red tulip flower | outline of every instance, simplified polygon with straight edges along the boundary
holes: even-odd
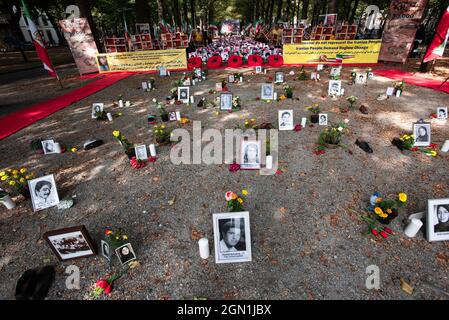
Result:
[[[383,238],[388,238],[388,234],[384,231],[381,231],[380,234]]]
[[[377,230],[376,229],[372,229],[371,232],[373,235],[377,236],[378,234]]]
[[[393,234],[393,233],[391,229],[387,227],[386,227],[382,230],[389,234]]]

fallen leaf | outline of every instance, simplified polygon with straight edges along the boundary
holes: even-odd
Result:
[[[172,197],[174,198],[168,201],[169,206],[170,205],[173,205],[175,201],[176,197]]]
[[[404,292],[410,295],[413,293],[413,287],[409,284],[402,278],[400,278],[400,282],[401,288]]]

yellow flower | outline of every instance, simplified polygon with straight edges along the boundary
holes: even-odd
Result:
[[[9,177],[5,175],[1,177],[2,182],[3,181],[6,181],[8,178]]]
[[[165,129],[166,127],[167,126],[163,125],[162,124],[161,129]]]
[[[374,209],[374,211],[377,215],[382,216],[382,214],[384,214],[381,208],[377,207]]]
[[[245,197],[248,193],[247,189],[243,189],[242,192],[242,193]]]
[[[407,195],[404,193],[399,193],[399,199],[400,201],[405,203],[407,200]]]
[[[71,147],[71,152],[76,152],[79,150],[77,148],[73,147],[72,149]]]
[[[380,203],[382,200],[383,199],[379,197],[377,198],[376,199],[376,203]]]
[[[243,199],[239,197],[237,200],[241,205],[243,203]]]
[[[393,211],[389,208],[386,210],[388,214],[391,214],[392,212]]]
[[[25,179],[29,180],[30,178],[31,177],[27,175],[25,178]]]
[[[14,179],[18,179],[19,177],[16,173],[13,177]]]
[[[128,240],[128,236],[127,235],[123,235],[123,240]]]
[[[255,122],[255,119],[253,118],[252,117],[251,122]]]
[[[27,172],[27,169],[25,168],[21,168],[20,170],[20,174],[21,172],[22,174]]]
[[[430,153],[434,158],[437,154],[437,152],[435,151],[431,151]]]
[[[117,138],[120,136],[120,131],[116,130],[114,131],[113,132],[113,136]]]
[[[9,185],[13,186],[17,183],[15,181],[9,181]]]
[[[3,170],[3,172],[0,172],[0,177],[4,176],[6,174]]]
[[[26,182],[25,181],[25,178],[22,177],[22,179],[21,177],[19,181],[22,183]]]
[[[14,175],[16,175],[20,172],[17,170],[13,170],[12,173]]]
[[[244,123],[246,125],[248,125],[249,123],[246,119]]]
[[[389,217],[388,216],[387,214],[383,213],[380,215],[380,217],[385,218]]]

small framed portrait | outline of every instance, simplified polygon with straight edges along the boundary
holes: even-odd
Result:
[[[101,241],[101,253],[103,257],[104,257],[110,262],[113,255],[113,252],[112,254],[110,246],[106,241],[102,240]]]
[[[58,153],[55,147],[55,143],[53,139],[48,139],[50,140],[45,140],[41,141],[41,143],[43,148],[44,154],[53,154]]]
[[[107,56],[103,55],[105,56],[98,56],[97,58],[98,64],[100,71],[110,71],[110,69],[108,61]]]
[[[123,266],[132,261],[137,259],[133,249],[131,243],[127,243],[117,248],[115,251],[122,265]]]
[[[169,120],[171,121],[175,121],[177,120],[177,116],[175,111],[171,111],[173,112],[169,112]]]
[[[328,123],[328,115],[326,114],[321,114],[320,112],[319,117],[319,125],[321,125],[326,126]]]
[[[189,103],[189,87],[178,87],[178,100],[184,103]]]
[[[341,72],[341,68],[337,67],[332,67],[330,72],[330,76],[340,76]]]
[[[311,80],[317,80],[318,79],[317,76],[318,75],[317,72],[312,72],[311,75]]]
[[[223,90],[223,86],[222,82],[217,83],[215,85],[216,91],[220,92],[221,91]]]
[[[234,75],[229,75],[228,78],[228,83],[234,83],[235,82],[235,78]]]
[[[53,174],[45,176],[30,180],[28,182],[29,189],[31,196],[33,208],[35,212],[41,210],[57,205],[60,202],[55,181]]]
[[[329,81],[328,90],[328,94],[331,96],[340,96],[341,94],[341,81],[339,80],[331,80]]]
[[[104,104],[102,103],[94,103],[92,106],[92,119],[97,119],[97,114],[103,112],[104,108]]]
[[[96,253],[96,249],[85,227],[86,226],[74,226],[76,227],[65,228],[47,232],[42,236],[47,242],[52,250],[60,261],[64,261],[79,258],[94,256]]]
[[[162,78],[163,77],[167,76],[168,72],[167,74],[167,68],[164,66],[160,66],[159,69],[159,74]]]
[[[257,74],[262,73],[262,66],[256,66],[255,71]]]
[[[241,169],[253,170],[257,170],[261,168],[261,141],[255,140],[242,140],[241,143]]]
[[[356,75],[356,84],[362,84],[362,85],[367,83],[367,74],[364,72],[357,72]]]
[[[449,240],[449,197],[444,199],[434,199],[428,200],[427,217],[427,238],[430,242],[434,241],[438,241]]]
[[[215,259],[216,263],[229,263],[248,262],[252,260],[249,212],[234,212],[232,213],[221,213],[213,214],[214,246],[215,244]]]
[[[137,145],[139,146],[135,146],[135,151],[136,159],[141,160],[146,160],[148,159],[146,145]]]
[[[437,118],[440,119],[446,119],[448,118],[447,107],[438,107],[437,110]]]
[[[367,78],[370,80],[374,79],[374,73],[372,72],[368,72],[367,74]]]
[[[279,110],[278,112],[279,130],[293,130],[294,127],[293,122],[293,110]]]
[[[317,70],[318,72],[323,70],[324,69],[324,65],[320,64],[318,65],[317,66]]]
[[[148,84],[150,84],[146,82],[142,82],[142,89],[145,90],[149,89]]]
[[[394,94],[394,89],[395,91],[394,87],[387,87],[386,94],[388,96],[393,96]]]
[[[264,100],[274,100],[274,85],[271,83],[264,83],[263,85],[262,83],[261,94],[261,99]]]
[[[192,85],[191,78],[188,78],[184,80],[183,83],[184,86],[190,86]]]
[[[233,94],[231,93],[221,93],[220,98],[220,109],[221,111],[225,111],[232,110],[232,106]]]
[[[284,81],[284,73],[282,72],[276,72],[275,75],[275,83],[283,83]]]
[[[429,123],[419,122],[413,124],[414,142],[414,146],[419,146],[417,147],[424,146],[429,146],[431,142],[431,124]]]

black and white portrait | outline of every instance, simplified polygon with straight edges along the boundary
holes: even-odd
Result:
[[[110,246],[106,241],[102,240],[101,241],[101,247],[102,251],[101,252],[104,257],[109,261],[111,261],[112,254]]]
[[[339,80],[330,80],[329,82],[328,91],[328,95],[333,96],[340,96],[341,94],[341,81]]]
[[[236,212],[234,213],[221,213],[213,215],[214,234],[215,254],[216,263],[221,263],[242,262],[251,261],[251,245],[249,212]]]
[[[284,81],[284,73],[282,72],[276,72],[275,75],[275,83],[283,83]]]
[[[148,88],[148,83],[146,82],[142,82],[142,88],[143,90],[147,90]]]
[[[144,145],[137,145],[139,146],[135,146],[135,149],[136,159],[141,160],[146,160],[148,159],[146,146]]]
[[[279,130],[293,130],[294,127],[293,122],[293,110],[280,110],[278,111],[279,119]]]
[[[366,84],[367,78],[367,74],[364,72],[357,72],[356,75],[356,84]]]
[[[53,139],[48,139],[50,140],[43,140],[41,143],[43,148],[44,154],[51,154],[58,153],[55,147],[55,143]]]
[[[395,88],[393,87],[387,87],[386,94],[388,96],[393,96]]]
[[[262,66],[256,66],[256,73],[262,73]]]
[[[274,98],[274,86],[275,85],[271,84],[264,83],[263,85],[262,83],[261,94],[261,99],[264,100],[273,100]]]
[[[228,82],[230,83],[234,83],[235,79],[234,75],[229,75],[228,78]]]
[[[241,169],[260,169],[261,165],[261,141],[251,140],[242,140],[241,145]]]
[[[436,199],[428,200],[427,221],[427,237],[429,241],[434,241],[449,240],[449,198],[444,199]]]
[[[102,103],[94,103],[92,106],[92,119],[96,119],[97,118],[99,113],[103,112],[104,108],[104,104]]]
[[[134,260],[136,260],[136,256],[132,247],[130,243],[124,244],[126,245],[121,246],[115,250],[118,257],[122,265],[125,265],[130,262]]]
[[[176,112],[174,111],[170,112],[169,113],[169,120],[172,121],[176,121],[177,119]]]
[[[438,107],[437,110],[437,118],[440,119],[447,119],[448,117],[447,111],[447,107]]]
[[[167,76],[167,68],[163,66],[160,66],[159,69],[159,75],[162,77]]]
[[[414,123],[413,125],[414,141],[414,146],[429,146],[431,142],[431,128],[430,123]]]
[[[326,126],[328,123],[328,115],[326,114],[319,114],[319,125],[321,125]]]
[[[330,76],[333,77],[335,77],[340,76],[341,72],[341,68],[337,67],[332,67],[330,72]]]
[[[375,79],[374,78],[374,73],[372,72],[368,72],[367,77],[369,80]]]
[[[222,82],[218,82],[220,83],[216,83],[215,88],[216,86],[216,91],[221,91],[223,90],[223,86]]]
[[[220,110],[224,111],[227,110],[231,110],[232,108],[232,103],[233,97],[232,93],[222,93],[220,96]]]
[[[189,87],[178,87],[178,100],[184,103],[189,103]]]
[[[49,175],[41,177],[28,181],[28,184],[32,200],[33,207],[34,211],[38,211],[57,205],[59,202],[59,198],[54,177],[53,175]]]
[[[84,226],[78,226],[76,227],[67,228],[46,232],[43,236],[50,246],[53,251],[61,261],[77,258],[85,257],[95,255],[95,249]]]
[[[317,72],[312,72],[311,75],[311,80],[318,80],[319,79],[318,74]]]

